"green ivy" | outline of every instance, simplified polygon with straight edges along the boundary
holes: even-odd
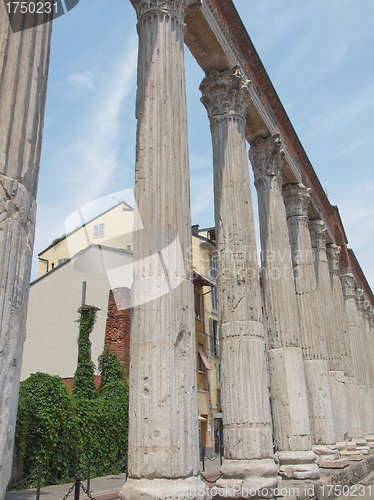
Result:
[[[101,383],[104,389],[109,384],[116,382],[125,378],[125,368],[121,364],[116,355],[110,351],[108,346],[105,346],[103,352],[98,359],[98,366],[101,373]]]
[[[92,344],[89,337],[96,321],[96,316],[97,308],[92,306],[84,305],[77,310],[80,316],[77,321],[79,324],[78,349],[78,359],[77,368],[74,376],[73,389],[73,393],[78,397],[90,399],[94,399],[95,396],[94,373],[95,366],[91,358],[91,346]]]
[[[39,460],[43,462],[42,486],[70,481],[79,470],[82,480],[86,478],[88,457],[91,457],[91,477],[122,473],[126,467],[128,427],[128,386],[124,378],[125,372],[116,356],[105,349],[98,362],[103,384],[94,392],[90,384],[86,385],[89,397],[82,393],[83,384],[78,384],[79,390],[68,394],[64,382],[58,377],[40,373],[32,375],[21,385],[16,430],[16,442],[18,453],[18,460],[23,461],[26,476],[37,467]],[[88,331],[93,325],[91,314],[89,323],[86,317],[83,323],[83,330]],[[37,480],[37,474],[30,479],[26,486],[35,488]]]
[[[58,377],[38,372],[30,376],[20,387],[16,432],[16,438],[18,454],[18,458],[23,460],[26,474],[30,473],[41,460],[43,463],[43,478],[42,485],[60,481],[73,475],[78,463],[79,448],[76,444],[78,419],[74,410],[74,403],[67,393],[65,383]],[[36,476],[32,484],[36,485]]]

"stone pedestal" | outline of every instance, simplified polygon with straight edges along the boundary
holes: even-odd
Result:
[[[0,59],[0,256],[0,404],[1,411],[0,432],[0,498],[4,497],[5,491],[11,472],[16,418],[27,308],[35,225],[37,188],[44,116],[50,47],[51,22],[17,33],[12,32],[4,3],[0,3],[0,38],[1,42]]]
[[[314,262],[311,240],[308,227],[308,209],[310,201],[310,190],[301,184],[288,184],[282,189],[285,203],[291,248],[297,304],[299,313],[300,337],[304,361],[304,366],[308,391],[313,437],[314,444],[332,445],[336,443],[336,439],[327,359],[327,343],[324,329],[321,320],[321,309],[317,294],[317,286]]]
[[[191,229],[189,199],[189,178],[184,60],[184,17],[188,2],[184,0],[132,0],[138,17],[137,29],[139,36],[138,82],[136,113],[138,122],[135,187],[134,258],[133,308],[130,355],[129,452],[128,472],[129,477],[120,494],[122,499],[164,499],[175,498],[192,499],[204,496],[204,486],[199,477],[199,458],[195,331],[194,326],[193,289],[188,262],[188,249],[191,244]]]
[[[307,394],[301,348],[298,342],[300,329],[291,256],[290,245],[285,208],[282,196],[282,168],[284,160],[284,153],[279,134],[265,139],[259,138],[251,145],[249,156],[253,168],[258,196],[262,258],[262,275],[264,291],[271,392],[271,398],[275,441],[276,449],[280,452],[290,451],[295,452],[310,450],[312,445],[311,431],[309,419]],[[309,477],[315,477],[317,465]]]
[[[257,260],[253,215],[245,137],[245,114],[250,101],[250,82],[244,80],[238,68],[234,67],[221,73],[214,71],[201,82],[202,101],[208,112],[211,127],[213,150],[215,213],[218,263],[217,295],[220,313],[220,330],[222,405],[225,462],[221,469],[223,476],[216,484],[223,496],[226,488],[235,492],[242,488],[249,488],[261,498],[263,488],[268,489],[270,497],[277,484],[277,467],[273,459],[271,418],[266,366],[264,334],[262,319],[260,284]]]

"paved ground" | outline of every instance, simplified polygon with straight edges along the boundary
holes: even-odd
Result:
[[[374,472],[372,472],[358,483],[350,487],[349,490],[346,486],[344,490],[343,488],[342,494],[337,498],[340,500],[350,499],[363,500],[374,500]],[[334,487],[337,488],[337,486]]]
[[[96,478],[91,480],[90,491],[91,495],[97,500],[114,500],[119,498],[119,492],[126,480],[126,474]],[[40,500],[62,500],[69,490],[73,483],[69,483],[61,485],[48,486],[41,489]],[[29,489],[27,490],[22,490],[8,491],[5,496],[5,500],[36,500],[36,489]],[[220,464],[217,457],[213,462],[205,458],[205,472],[203,472],[204,477],[211,481],[218,477]],[[74,500],[74,489],[69,496],[69,500]],[[81,491],[81,500],[88,497]],[[87,487],[86,482],[83,482],[84,487]]]
[[[125,473],[120,475],[97,478],[91,480],[91,495],[97,500],[117,500],[119,497],[118,493],[125,482],[126,477]],[[339,489],[339,486],[335,486],[335,494],[338,500],[374,500],[374,472],[372,472],[358,483],[350,488],[346,487]],[[41,490],[40,500],[62,500],[73,483],[46,487]],[[11,491],[6,493],[5,500],[36,500],[36,489],[27,490]],[[209,481],[214,481],[219,475],[219,458],[212,461],[205,459],[205,471],[201,474]],[[74,500],[74,490],[69,496],[69,500]],[[82,491],[81,500],[88,499]],[[84,483],[85,488],[87,483]]]

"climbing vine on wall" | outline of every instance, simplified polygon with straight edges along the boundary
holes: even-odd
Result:
[[[77,321],[79,324],[78,347],[78,357],[77,368],[74,376],[73,389],[73,393],[78,397],[89,399],[94,399],[95,395],[94,376],[94,372],[95,366],[91,358],[91,346],[90,335],[96,322],[97,308],[89,305],[83,305],[77,310],[80,316]]]
[[[128,388],[125,377],[125,371],[117,357],[106,348],[98,360],[102,383],[96,390],[94,386],[94,365],[91,359],[91,344],[89,337],[96,319],[96,308],[84,305],[79,311],[78,366],[74,377],[73,392],[68,394],[64,382],[58,377],[40,373],[32,375],[21,385],[17,418],[16,435],[17,460],[23,462],[26,476],[42,461],[43,469],[42,486],[71,480],[79,470],[83,480],[87,471],[87,458],[91,458],[91,477],[121,473],[126,469],[128,425]],[[35,488],[37,479],[36,474],[26,486]]]

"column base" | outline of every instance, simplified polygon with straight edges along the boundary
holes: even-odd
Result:
[[[312,448],[313,452],[317,455],[317,464],[319,465],[325,460],[336,460],[340,458],[340,454],[338,449],[336,445],[313,445]]]
[[[201,479],[199,475],[186,478],[170,479],[150,479],[144,478],[138,479],[128,478],[125,484],[122,488],[119,495],[121,500],[205,500],[207,496],[207,489],[205,484]]]
[[[221,466],[222,477],[217,481],[213,492],[217,498],[274,498],[274,490],[278,484],[278,468],[273,459],[232,460],[227,458]]]
[[[317,460],[317,455],[312,451],[284,451],[282,452],[276,452],[276,456],[279,462],[279,474],[283,477],[289,479],[297,479],[301,480],[310,479],[316,479],[320,478],[320,471],[316,462]]]

